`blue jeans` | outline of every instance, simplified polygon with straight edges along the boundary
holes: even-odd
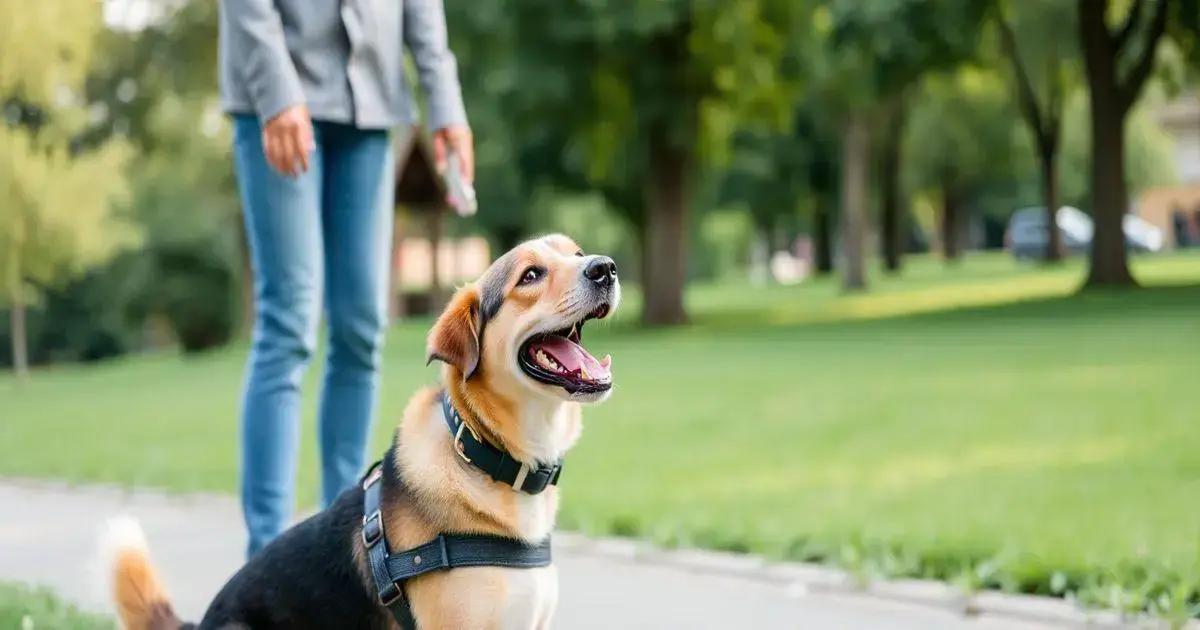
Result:
[[[234,156],[255,276],[256,318],[246,377],[241,420],[241,494],[245,521],[249,534],[248,555],[252,555],[287,528],[295,502],[294,481],[298,452],[302,374],[316,347],[316,335],[324,301],[328,327],[328,349],[319,409],[322,507],[326,506],[343,490],[355,483],[364,465],[365,449],[376,405],[382,339],[387,315],[386,298],[392,230],[393,164],[389,132],[314,121],[316,147],[307,172],[294,179],[275,173],[263,155],[260,124],[253,115],[234,116]]]

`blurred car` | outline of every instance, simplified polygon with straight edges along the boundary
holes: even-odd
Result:
[[[1162,230],[1142,218],[1132,214],[1126,214],[1123,218],[1123,230],[1125,235],[1127,248],[1137,252],[1159,252],[1164,248],[1165,238]]]
[[[1017,259],[1043,258],[1047,245],[1046,212],[1042,206],[1021,208],[1014,212],[1009,221],[1007,240],[1010,250]],[[1056,213],[1056,221],[1060,234],[1064,250],[1070,253],[1085,252],[1090,246],[1094,229],[1091,218],[1078,209],[1070,206],[1062,206]]]
[[[1043,206],[1021,208],[1014,212],[1009,221],[1006,238],[1009,248],[1017,259],[1041,258],[1044,254],[1047,244],[1046,213]],[[1081,253],[1089,250],[1093,238],[1094,226],[1092,219],[1079,209],[1069,206],[1063,206],[1057,211],[1055,219],[1060,233],[1064,249],[1068,253]],[[1139,252],[1158,252],[1163,248],[1164,238],[1161,230],[1143,219],[1131,214],[1126,214],[1123,219],[1123,229],[1128,250]]]

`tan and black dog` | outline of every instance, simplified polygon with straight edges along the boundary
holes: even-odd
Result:
[[[478,282],[458,290],[428,336],[428,359],[444,361],[440,388],[422,389],[411,398],[383,468],[381,515],[393,553],[416,547],[443,533],[492,534],[535,544],[546,539],[554,526],[558,502],[556,486],[533,495],[496,481],[464,460],[445,421],[439,393],[445,390],[469,431],[518,460],[535,467],[560,460],[581,433],[581,403],[602,402],[612,391],[611,358],[596,359],[579,344],[584,323],[608,316],[617,306],[621,295],[614,262],[605,256],[585,255],[570,238],[554,234],[519,245],[492,264]],[[189,627],[212,628],[392,628],[396,623],[377,597],[362,537],[364,490],[358,486],[343,493],[328,509],[293,527],[257,554],[227,582],[197,626],[179,622],[154,571],[136,523],[126,525],[108,542],[113,555],[114,595],[122,623],[131,630]],[[430,572],[405,582],[405,593],[421,630],[479,628],[548,628],[558,596],[556,570],[553,565],[537,568],[472,567]]]

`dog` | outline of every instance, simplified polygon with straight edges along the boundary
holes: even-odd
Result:
[[[607,318],[620,304],[620,288],[615,264],[609,257],[585,254],[568,236],[550,235],[523,243],[496,260],[476,282],[458,289],[427,335],[427,362],[442,361],[441,387],[420,389],[409,401],[381,470],[381,518],[392,553],[412,549],[446,532],[498,536],[535,545],[547,540],[554,526],[559,499],[557,486],[532,495],[489,477],[466,460],[458,438],[448,430],[442,402],[443,393],[470,433],[530,467],[559,462],[581,435],[581,405],[603,402],[612,392],[611,356],[597,359],[581,346],[582,329],[589,320]],[[181,628],[396,628],[398,624],[378,597],[364,540],[364,484],[343,492],[327,509],[293,527],[249,560],[221,589],[198,624],[183,624],[173,610],[135,523],[125,523],[110,542],[114,598],[120,620],[129,630],[159,630]],[[416,623],[422,630],[478,628],[548,628],[559,597],[556,568],[551,564],[535,568],[480,566],[428,572],[406,581],[403,588]]]

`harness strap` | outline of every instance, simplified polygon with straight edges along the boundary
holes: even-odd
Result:
[[[508,452],[494,446],[479,437],[464,421],[453,405],[448,394],[443,390],[441,397],[443,415],[450,431],[454,437],[454,444],[456,451],[462,459],[483,471],[493,479],[529,494],[539,494],[549,486],[557,484],[561,474],[563,463],[561,459],[550,466],[539,464],[532,466],[511,457]]]
[[[362,483],[364,492],[362,539],[368,553],[370,568],[380,604],[386,607],[403,630],[416,630],[416,624],[408,601],[403,592],[403,583],[407,580],[431,571],[476,566],[494,566],[514,568],[532,568],[548,566],[552,561],[550,537],[535,546],[519,540],[498,536],[478,534],[441,534],[423,545],[401,552],[389,553],[389,545],[381,516],[382,462],[378,462],[369,469]]]

